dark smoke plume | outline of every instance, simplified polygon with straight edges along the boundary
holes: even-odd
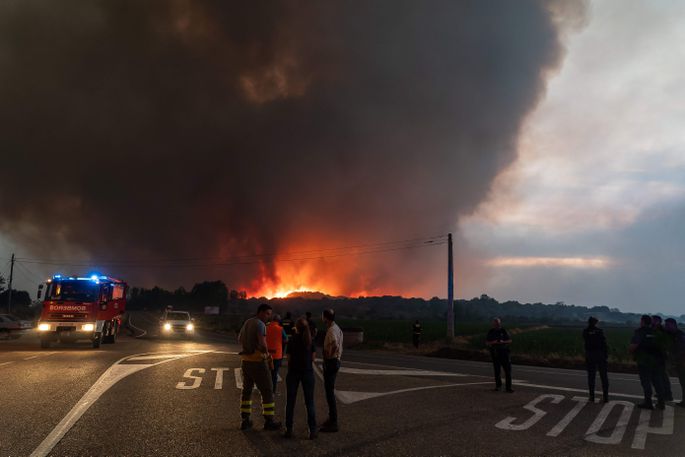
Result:
[[[560,40],[568,24],[582,14],[582,7],[556,11],[545,1],[364,1],[360,2],[86,1],[19,1],[0,3],[0,232],[37,258],[148,259],[195,257],[231,258],[235,255],[338,246],[356,242],[407,238],[446,232],[485,198],[495,176],[516,158],[516,140],[523,120],[540,99],[548,73],[558,67],[564,51]],[[411,292],[444,266],[417,262],[428,253],[398,253],[392,263],[372,256],[322,263],[317,275],[335,274],[340,293],[386,288],[388,292]],[[278,265],[268,262],[212,271],[142,268],[119,272],[132,281],[173,285],[215,275],[236,287],[259,289],[263,282],[278,281]]]

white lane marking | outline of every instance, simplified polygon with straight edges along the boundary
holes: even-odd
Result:
[[[533,413],[533,416],[532,416],[521,424],[513,424],[517,419],[516,417],[510,416],[495,424],[495,427],[505,430],[521,431],[526,430],[535,424],[547,414],[547,412],[536,407],[541,401],[549,399],[554,404],[558,404],[565,398],[563,395],[551,394],[544,394],[534,399],[523,407],[525,409]]]
[[[599,444],[610,444],[615,445],[621,442],[625,433],[632,413],[634,408],[634,404],[626,401],[611,401],[606,403],[593,423],[591,424],[586,433],[585,440]],[[601,429],[612,410],[617,406],[622,407],[622,412],[610,436],[604,437],[597,434]]]
[[[0,366],[2,366],[14,363],[14,361],[6,361],[8,362],[4,362],[0,363]]]
[[[64,436],[78,421],[85,412],[110,388],[122,379],[138,371],[154,366],[187,357],[208,353],[213,351],[198,351],[189,353],[177,358],[164,360],[155,363],[147,364],[121,364],[131,356],[125,357],[119,360],[107,369],[60,422],[32,453],[31,457],[46,457],[54,447]]]
[[[183,389],[181,390],[194,389],[200,387],[202,380],[202,376],[196,376],[192,373],[196,371],[201,375],[205,373],[205,368],[190,368],[184,373],[183,377],[188,379],[192,379],[192,382],[190,384],[185,381],[181,381],[176,384],[176,389]]]
[[[174,358],[181,357],[185,355],[185,354],[180,353],[182,354],[165,354],[145,355],[128,358],[127,361],[134,361],[154,360],[170,358]]]
[[[530,387],[542,389],[557,390],[570,392],[587,393],[586,389],[573,388],[556,386],[550,386],[546,385],[534,384],[524,381],[520,381],[518,382],[514,382],[514,384],[525,387]],[[627,394],[617,393],[611,393],[610,396],[616,397],[620,397],[638,399],[643,399],[644,396]]]
[[[585,406],[588,402],[588,399],[583,397],[576,397],[578,396],[572,398],[573,401],[577,402],[573,409],[551,430],[547,434],[547,436],[556,437],[560,435],[573,420],[580,412]]]
[[[46,353],[41,353],[33,356],[27,357],[23,359],[24,361],[33,360],[33,359],[45,357],[55,354],[57,352],[44,352]]]
[[[644,450],[648,433],[662,435],[672,435],[674,432],[674,408],[668,404],[663,412],[662,425],[659,427],[650,427],[650,421],[652,414],[652,410],[642,410],[640,414],[638,425],[636,429],[633,442],[631,447],[634,449]]]
[[[211,368],[211,371],[215,371],[216,373],[215,383],[214,388],[215,390],[219,390],[223,388],[223,382],[224,372],[230,370],[230,368],[226,368],[222,367],[220,368]]]
[[[460,377],[464,377],[471,376],[465,374],[435,371],[415,370],[411,369],[407,370],[365,369],[342,367],[339,370],[340,373],[356,374],[363,375],[378,375],[401,376],[437,376]]]
[[[234,351],[214,351],[214,353],[219,354],[236,355],[240,354],[239,353]]]
[[[349,391],[335,390],[336,398],[344,404],[349,404],[368,399],[384,396],[424,390],[462,386],[490,384],[490,381],[484,382],[477,382],[459,383],[431,386],[410,388],[386,392],[369,392]]]
[[[133,315],[129,314],[128,319],[128,325],[134,329],[139,331],[142,332],[140,335],[135,336],[135,338],[140,338],[146,335],[147,333],[147,331],[139,328],[134,325],[132,320],[132,316]]]

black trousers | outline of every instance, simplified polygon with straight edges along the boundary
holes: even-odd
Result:
[[[511,371],[512,373],[509,351],[501,351],[493,350],[491,354],[493,361],[494,373],[496,385],[497,388],[501,388],[502,384],[501,375],[501,370],[504,369],[506,390],[512,390],[512,378]]]
[[[340,359],[325,359],[323,365],[324,385],[329,412],[329,421],[333,424],[337,424],[337,407],[335,395],[335,382],[340,366]]]
[[[659,402],[665,401],[664,391],[662,383],[661,368],[660,364],[648,363],[638,363],[638,368],[639,376],[644,395],[645,401],[651,403],[653,394],[652,385],[653,385]]]
[[[601,380],[603,396],[608,396],[609,385],[608,376],[608,369],[607,358],[605,354],[588,352],[586,355],[586,367],[588,378],[588,386],[590,397],[594,399],[596,380],[596,374],[598,371]]]
[[[307,371],[289,370],[286,377],[287,396],[286,411],[286,427],[292,430],[294,419],[294,411],[298,387],[301,382],[303,391],[307,414],[307,420],[310,431],[316,431],[316,423],[314,397],[314,392],[315,380],[313,371]]]

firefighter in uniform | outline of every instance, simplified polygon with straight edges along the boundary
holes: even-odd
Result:
[[[261,395],[262,401],[262,412],[265,421],[264,430],[280,430],[281,423],[275,421],[275,407],[270,366],[272,362],[267,348],[266,337],[266,323],[271,318],[272,308],[266,304],[261,304],[258,308],[257,315],[244,323],[240,331],[239,338],[242,349],[240,353],[241,361],[241,368],[243,379],[243,385],[240,410],[242,419],[240,429],[247,430],[253,426],[250,418],[252,406],[252,388],[256,385]]]
[[[583,337],[585,350],[586,366],[588,377],[589,401],[595,403],[595,384],[597,371],[599,371],[602,386],[603,398],[604,403],[608,403],[608,390],[609,386],[608,377],[608,349],[605,336],[602,329],[597,328],[598,319],[591,317],[588,320],[588,327],[583,330]]]
[[[413,325],[413,344],[416,349],[418,349],[420,341],[422,331],[422,327],[419,321],[417,319]]]
[[[498,391],[502,388],[501,373],[501,369],[504,369],[505,374],[506,392],[513,393],[512,384],[511,364],[509,346],[512,341],[507,331],[502,327],[500,318],[493,318],[493,326],[489,331],[486,337],[486,345],[489,347],[493,363],[496,386],[493,390]]]

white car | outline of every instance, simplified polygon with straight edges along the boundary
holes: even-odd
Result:
[[[31,322],[20,319],[12,315],[6,314],[0,314],[0,338],[5,339],[15,339],[30,331],[33,326]]]
[[[174,311],[166,310],[160,321],[160,334],[163,336],[180,335],[189,336],[193,336],[195,333],[194,319],[192,319],[189,312],[183,311]]]

